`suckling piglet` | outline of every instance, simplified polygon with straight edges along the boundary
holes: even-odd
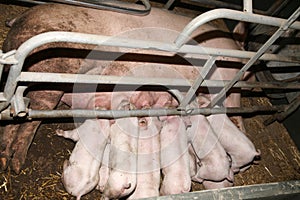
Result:
[[[77,141],[69,159],[65,161],[63,166],[62,181],[67,192],[76,197],[80,199],[82,195],[86,194],[96,187],[99,180],[99,170],[101,163],[104,150],[107,143],[110,128],[110,124],[109,120],[101,119],[94,119],[92,120],[86,120],[82,125],[75,129],[70,131],[57,130],[57,135],[72,139],[75,141]]]
[[[115,123],[111,125],[110,134],[110,143],[109,162],[110,172],[109,177],[104,189],[103,193],[106,198],[112,199],[116,199],[127,196],[133,192],[136,187],[137,181],[137,164],[138,142],[138,136],[139,132],[138,121],[137,117],[132,117],[130,118],[125,118],[115,119]]]
[[[151,197],[155,197],[159,196],[160,178],[160,135],[161,123],[157,117],[144,117],[139,119],[139,130],[138,153],[138,165],[137,180],[137,184],[136,188],[133,193],[128,199],[137,199]]]
[[[163,179],[160,190],[160,194],[163,195],[183,193],[189,192],[191,187],[190,167],[189,165],[190,163],[188,151],[188,138],[185,124],[183,120],[180,116],[168,116],[163,125],[160,136],[161,146],[161,164],[163,176]]]
[[[232,160],[232,164],[231,169],[235,172],[243,171],[250,167],[250,165],[256,156],[260,156],[260,152],[256,150],[253,144],[244,133],[239,130],[226,114],[215,114],[207,117],[210,124],[214,130],[216,136],[226,151],[230,156]]]
[[[214,132],[205,116],[199,115],[194,115],[190,117],[192,125],[187,129],[189,136],[189,140],[191,143],[194,150],[195,156],[197,160],[197,174],[191,179],[200,183],[204,180],[219,181],[226,179],[230,179],[230,160],[221,144],[219,142]]]

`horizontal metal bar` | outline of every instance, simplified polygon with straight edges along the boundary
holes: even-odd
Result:
[[[29,119],[57,118],[101,118],[112,119],[128,117],[158,116],[177,115],[184,116],[195,115],[202,114],[200,115],[220,114],[224,113],[231,114],[241,114],[246,113],[248,114],[253,113],[264,112],[264,114],[273,114],[276,112],[284,110],[285,106],[280,105],[276,106],[269,107],[263,106],[255,106],[247,108],[197,108],[181,110],[182,109],[167,109],[131,110],[86,110],[82,109],[66,110],[33,110],[29,109],[28,116]],[[1,113],[1,120],[9,120],[16,119],[11,116],[9,112],[5,111]]]
[[[119,77],[121,76],[103,75],[96,75],[78,74],[56,73],[29,72],[21,72],[20,76],[17,79],[18,82],[41,82],[64,83],[87,84],[106,84],[129,85],[149,85],[162,86],[160,85],[176,87],[185,86],[190,87],[189,81],[193,80],[182,79],[162,78],[155,78],[135,77],[127,76]]]
[[[175,52],[180,53],[185,53],[188,55],[183,55],[184,58],[194,58],[188,54],[200,55],[217,56],[228,57],[245,59],[249,59],[254,56],[256,52],[228,49],[224,49],[207,47],[191,45],[184,45]],[[286,56],[287,55],[270,54],[266,53],[260,57],[259,60],[270,61],[287,62],[296,63],[300,63],[300,57]],[[217,57],[216,60],[220,60],[221,59]]]
[[[143,200],[186,200],[195,199],[193,200],[202,199],[210,200],[225,199],[239,199],[258,200],[262,199],[269,200],[277,199],[278,200],[282,200],[286,199],[295,200],[300,198],[300,180],[290,180],[292,181],[279,182],[271,183],[259,184],[244,186],[239,186],[227,188],[205,190],[187,193],[182,194],[178,194],[148,198]]]
[[[78,6],[90,8],[105,10],[109,10],[117,12],[130,14],[137,15],[145,15],[149,13],[151,9],[151,5],[148,0],[141,0],[142,4],[143,2],[144,9],[134,9],[130,7],[125,7],[116,4],[118,3],[122,5],[127,4],[127,6],[131,6],[130,3],[121,1],[117,2],[112,2],[108,1],[105,3],[103,1],[87,1],[67,0],[50,0],[50,2],[39,1],[35,0],[17,0],[17,1],[34,4],[58,3],[60,3]]]
[[[202,25],[210,21],[217,19],[228,19],[248,22],[261,24],[280,27],[282,23],[283,23],[287,20],[285,19],[277,18],[245,12],[227,9],[216,9],[209,11],[202,14],[192,20],[183,30],[178,37],[175,42],[178,47],[181,47],[188,39],[194,31]],[[295,22],[289,27],[295,29],[300,30],[300,22]]]
[[[119,76],[101,75],[72,74],[60,73],[51,73],[29,72],[21,72],[20,76],[18,77],[17,81],[22,82],[60,83],[64,83],[89,84],[107,84],[130,85],[152,85],[159,86],[163,85],[167,87],[189,87],[193,84],[194,80],[181,79],[163,78],[152,78],[130,77],[122,77],[121,80]],[[255,88],[278,89],[300,89],[300,83],[272,82],[254,82],[238,81],[232,88]],[[200,87],[217,87],[221,88],[229,82],[224,80],[204,80]]]

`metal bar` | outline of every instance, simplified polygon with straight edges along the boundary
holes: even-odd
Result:
[[[212,0],[183,0],[183,2],[185,2],[189,3],[193,5],[197,5],[205,7],[211,8],[212,6],[216,8],[216,7],[221,8],[225,8],[237,10],[243,10],[243,7],[240,5],[232,3],[228,3],[224,1]],[[257,9],[253,9],[254,12],[258,14],[268,15],[267,14],[267,13],[261,10]],[[235,3],[241,3],[237,1],[236,1]],[[200,4],[202,5],[199,5]]]
[[[291,181],[279,182],[271,183],[259,184],[243,186],[239,186],[227,188],[216,189],[204,190],[193,192],[163,196],[149,198],[143,199],[146,200],[189,200],[193,199],[197,200],[200,199],[211,200],[228,199],[261,200],[259,199],[272,200],[284,200],[288,199],[291,200],[295,200],[300,198],[300,180],[293,180]]]
[[[283,23],[280,27],[269,39],[257,52],[256,55],[251,58],[235,76],[228,84],[226,84],[224,88],[220,91],[218,95],[216,95],[208,106],[214,106],[225,96],[227,91],[240,79],[243,75],[258,59],[280,36],[282,34],[286,31],[299,16],[300,14],[300,7],[298,7],[298,9],[290,16],[288,20]]]
[[[186,95],[181,102],[179,106],[179,108],[185,108],[190,102],[192,98],[195,94],[197,90],[203,82],[208,73],[211,71],[212,66],[215,62],[215,57],[210,57],[205,64],[202,69],[196,80],[194,82],[188,91]]]
[[[26,116],[27,112],[26,113],[26,108],[24,100],[24,92],[27,88],[27,86],[18,86],[14,97],[12,103],[14,112],[14,116],[22,117]]]
[[[68,0],[50,0],[50,4],[51,3],[58,3],[67,4],[71,5],[84,7],[97,9],[114,11],[115,12],[125,13],[135,15],[148,15],[151,9],[151,5],[148,0],[140,0],[145,8],[143,10],[141,9],[137,9],[131,8],[129,7],[131,3],[127,2],[119,1],[115,1],[119,4],[128,5],[128,7],[118,6],[120,5],[111,4],[115,2],[113,1],[109,1],[107,0],[108,3],[102,3],[105,1],[88,1]],[[33,0],[17,0],[17,1],[34,4],[47,4],[48,2]],[[138,4],[134,4],[132,5],[136,5]]]
[[[252,13],[253,11],[252,4],[252,0],[243,0],[243,11],[248,13]]]
[[[184,58],[194,58],[195,56],[189,54],[207,55],[210,56],[220,56],[215,59],[218,60],[222,60],[221,56],[236,58],[247,59],[249,59],[254,56],[256,52],[238,50],[228,49],[224,49],[207,47],[191,45],[183,45],[183,46],[176,51],[176,52],[180,53],[184,53],[188,55],[183,55]],[[261,60],[270,61],[287,62],[296,63],[300,63],[300,59],[299,57],[295,57],[283,56],[275,54],[267,54],[267,53],[258,58]]]
[[[169,10],[172,5],[173,5],[176,0],[168,0],[168,1],[164,6],[164,8]]]
[[[173,87],[177,86],[179,87],[184,86],[190,87],[189,83],[188,85],[189,80],[183,79],[161,78],[149,78],[141,77],[123,76],[121,80],[119,76],[103,75],[96,75],[78,74],[56,73],[29,72],[21,72],[20,76],[17,79],[18,82],[35,82],[64,83],[87,84],[107,84],[130,85],[148,85],[161,86],[161,85]]]
[[[227,8],[232,9],[240,10],[243,8],[239,5],[237,5],[232,3],[228,3],[223,1],[211,0],[188,0],[188,1],[200,3],[204,5],[207,5],[217,7]]]
[[[270,107],[263,106],[255,106],[247,108],[193,108],[184,110],[172,109],[154,109],[144,110],[146,109],[140,110],[80,110],[76,109],[72,110],[29,110],[28,115],[28,119],[56,118],[101,118],[112,119],[128,117],[158,116],[175,115],[187,116],[192,115],[196,115],[203,114],[201,115],[219,114],[228,113],[232,114],[255,113],[262,112],[265,114],[269,113],[273,113],[284,110],[285,106],[279,105]],[[5,111],[1,113],[1,120],[10,120],[14,119],[9,113]]]
[[[107,84],[130,85],[162,85],[167,86],[171,88],[176,87],[184,87],[188,88],[193,84],[193,80],[180,79],[164,78],[151,78],[129,77],[122,77],[122,79],[117,79],[117,76],[103,75],[70,74],[62,73],[52,73],[30,72],[21,72],[20,76],[17,79],[17,81],[24,82],[57,83],[63,83],[90,84]],[[239,81],[234,84],[233,88],[255,88],[278,89],[300,89],[300,83],[292,83],[276,81],[277,82],[253,82]],[[204,80],[202,85],[199,87],[206,87],[210,88],[217,87],[222,88],[230,82],[227,80]]]
[[[232,10],[226,9],[215,9],[210,11],[209,11],[202,14],[192,20],[183,30],[180,34],[175,41],[176,45],[180,47],[188,40],[191,35],[197,28],[206,23],[213,20],[222,18],[235,20],[261,24],[275,26],[279,27],[287,20],[279,18],[260,15],[246,12]],[[296,22],[289,27],[291,28],[299,30],[300,30],[300,22]]]

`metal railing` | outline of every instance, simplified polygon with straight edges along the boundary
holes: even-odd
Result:
[[[299,89],[299,84],[278,82],[270,83],[251,83],[239,81],[242,75],[258,60],[264,60],[300,63],[300,57],[291,57],[265,53],[269,46],[285,31],[289,28],[300,30],[300,22],[296,21],[300,14],[300,8],[296,9],[289,19],[284,19],[260,15],[252,13],[252,1],[244,0],[244,11],[239,11],[227,9],[215,9],[202,14],[194,19],[186,26],[173,43],[140,40],[117,37],[112,38],[107,36],[80,33],[64,32],[48,32],[37,35],[24,42],[17,50],[5,54],[1,54],[0,63],[0,69],[2,73],[3,64],[12,64],[5,86],[4,91],[0,93],[0,101],[1,119],[12,119],[16,116],[21,117],[27,116],[27,118],[70,117],[102,117],[106,118],[136,116],[154,116],[174,114],[183,115],[221,113],[250,113],[264,111],[273,113],[278,111],[282,112],[289,110],[290,106],[257,107],[253,108],[190,108],[188,105],[195,91],[200,87],[224,87],[221,91],[212,101],[210,105],[212,107],[218,103],[224,96],[229,89],[236,87],[286,89]],[[116,76],[106,76],[79,74],[68,74],[28,72],[22,72],[24,61],[31,52],[42,45],[56,42],[61,42],[87,44],[103,46],[123,47],[131,49],[150,50],[178,53],[189,57],[195,55],[199,55],[204,56],[208,59],[203,70],[195,80],[190,80],[191,85],[182,79],[154,78],[123,77],[121,81]],[[23,97],[24,88],[18,88],[19,82],[52,82],[54,79],[56,83],[74,83],[91,84],[101,84],[148,85],[159,86],[164,85],[172,88],[169,92],[178,97],[180,105],[177,109],[171,109],[122,111],[76,110],[45,111],[29,110],[26,107],[26,103]],[[268,25],[279,27],[278,29],[262,47],[256,52],[211,48],[186,44],[187,38],[198,28],[206,22],[222,18]],[[203,78],[209,71],[215,60],[221,59],[221,57],[227,57],[247,59],[248,61],[241,69],[231,81],[205,80]],[[180,86],[187,88],[187,95],[179,98],[181,94],[175,89]],[[15,112],[13,115],[6,109],[12,104]]]

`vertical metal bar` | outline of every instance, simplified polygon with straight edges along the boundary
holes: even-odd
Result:
[[[164,8],[169,10],[172,5],[173,5],[176,0],[168,0],[168,1],[164,6]]]
[[[24,99],[24,92],[27,88],[27,86],[18,86],[14,97],[12,103],[14,110],[14,116],[22,117],[26,116],[27,112],[26,111],[26,107]]]
[[[229,83],[225,85],[218,95],[215,96],[215,97],[207,107],[212,106],[212,107],[219,103],[220,100],[225,96],[227,92],[243,75],[257,60],[260,56],[262,56],[265,51],[279,38],[300,15],[300,7],[298,7],[298,9],[290,16],[288,20],[285,21],[280,27],[269,39],[257,52],[243,67]]]
[[[243,11],[245,12],[252,13],[253,11],[252,4],[252,0],[243,0]]]
[[[203,82],[208,73],[210,72],[213,64],[215,63],[216,57],[209,57],[209,58],[206,62],[202,69],[200,74],[199,75],[196,80],[190,88],[187,93],[183,100],[181,102],[179,106],[179,108],[185,108],[190,102],[193,96],[199,87]]]

